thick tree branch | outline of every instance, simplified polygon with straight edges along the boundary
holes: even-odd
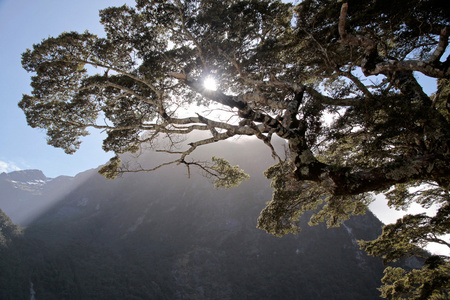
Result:
[[[393,77],[393,81],[395,85],[404,95],[408,97],[410,102],[416,105],[420,105],[421,109],[428,114],[428,125],[435,124],[431,127],[438,128],[443,133],[444,137],[443,136],[444,143],[450,143],[448,139],[450,136],[450,125],[446,118],[437,110],[433,108],[433,103],[426,93],[423,90],[421,85],[417,81],[411,72],[396,72]]]
[[[367,192],[385,189],[395,184],[408,182],[412,180],[427,178],[434,181],[438,178],[441,180],[450,180],[450,162],[446,157],[434,155],[418,156],[414,158],[398,160],[375,168],[353,172],[347,168],[328,165],[312,160],[312,157],[307,157],[305,152],[305,157],[300,156],[296,159],[299,160],[297,168],[294,173],[294,178],[300,181],[309,180],[316,181],[334,195],[355,195]],[[303,162],[301,165],[300,160]]]
[[[376,63],[372,69],[366,69],[365,76],[372,75],[387,74],[400,71],[415,71],[420,72],[430,77],[437,78],[446,78],[450,76],[450,68],[444,68],[442,63],[438,64],[425,61],[412,60],[400,61],[390,60],[388,61]]]
[[[377,44],[372,40],[364,36],[348,34],[345,29],[345,26],[348,8],[348,3],[344,3],[341,8],[339,23],[338,27],[340,36],[343,43],[348,45],[362,47],[365,51],[365,56],[361,63],[361,65],[363,72],[366,76],[383,74],[387,75],[394,72],[401,71],[417,71],[434,78],[446,78],[450,77],[450,68],[444,64],[439,62],[439,60],[445,51],[448,44],[449,33],[446,27],[441,32],[438,46],[431,56],[426,60],[422,61],[418,60],[408,60],[404,61],[392,60],[382,61],[377,52]]]
[[[294,99],[290,101],[285,111],[284,115],[282,119],[282,123],[285,128],[292,128],[296,129],[300,127],[301,126],[306,126],[303,124],[300,125],[298,118],[297,120],[297,116],[300,104],[302,103],[305,89],[305,87],[303,87],[303,88],[300,92],[296,93]]]
[[[363,84],[359,78],[354,75],[349,71],[347,72],[343,72],[342,75],[346,77],[352,81],[366,97],[371,98],[373,97],[373,95],[367,87]]]
[[[314,89],[306,86],[305,90],[309,95],[318,101],[323,104],[335,106],[352,106],[356,105],[361,101],[360,97],[351,98],[337,99],[330,97],[324,95],[318,92]]]
[[[348,3],[344,3],[341,8],[339,23],[338,30],[343,43],[354,46],[359,46],[365,48],[366,55],[370,56],[374,52],[376,52],[376,47],[377,47],[376,43],[372,40],[366,37],[359,35],[352,35],[347,33],[345,29],[346,20],[348,9]]]
[[[440,36],[439,43],[437,47],[433,53],[425,62],[426,63],[433,63],[438,62],[444,53],[448,45],[449,34],[449,30],[446,27],[441,30]]]
[[[223,55],[227,60],[231,62],[238,72],[241,79],[248,83],[252,85],[263,87],[287,88],[295,92],[301,92],[304,86],[296,84],[277,80],[273,75],[270,81],[262,81],[251,79],[247,76],[244,73],[240,68],[238,62],[237,64],[236,57],[232,58],[225,53],[225,52],[220,49],[218,49],[219,54]],[[283,105],[283,109],[285,104],[280,104]],[[279,107],[274,107],[277,108]]]
[[[132,74],[128,71],[125,71],[116,67],[107,65],[100,62],[96,61],[83,60],[75,59],[76,60],[66,61],[64,62],[74,62],[91,65],[91,66],[95,67],[99,67],[114,71],[118,73],[143,84],[151,89],[158,97],[162,97],[162,92],[157,89],[154,85],[136,75]]]
[[[181,1],[177,0],[179,15],[181,19],[181,29],[182,31],[188,38],[190,40],[195,44],[198,54],[198,56],[200,59],[202,63],[204,68],[207,69],[207,63],[204,57],[203,52],[201,46],[197,40],[192,34],[186,27],[186,21],[184,15],[183,9],[183,5]]]
[[[281,137],[286,138],[296,136],[296,133],[289,129],[284,127],[279,120],[277,120],[270,116],[257,111],[252,110],[248,103],[244,100],[242,96],[233,96],[227,95],[218,90],[209,90],[204,87],[200,81],[191,79],[181,74],[177,73],[175,74],[171,73],[173,77],[179,78],[184,81],[186,85],[206,98],[226,106],[233,108],[237,108],[239,117],[256,122],[260,122],[269,128],[274,129],[274,132]]]
[[[263,93],[256,92],[254,93],[247,93],[242,96],[243,100],[247,102],[253,102],[253,103],[277,109],[285,109],[287,104],[285,101],[274,101],[266,98]]]

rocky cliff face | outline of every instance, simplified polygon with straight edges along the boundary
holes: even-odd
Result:
[[[327,229],[323,226],[308,227],[306,218],[302,219],[304,229],[300,234],[277,238],[255,228],[259,213],[271,196],[269,182],[259,174],[270,162],[263,164],[254,158],[255,153],[240,152],[242,164],[254,176],[238,188],[229,190],[216,190],[203,178],[197,176],[187,179],[185,170],[169,168],[160,172],[131,174],[109,182],[92,170],[82,173],[73,178],[59,178],[50,180],[38,173],[23,180],[15,180],[17,174],[1,174],[0,184],[41,180],[43,185],[33,191],[23,186],[15,188],[28,197],[20,200],[28,204],[46,200],[45,209],[41,207],[21,236],[7,250],[3,250],[0,266],[0,299],[22,299],[28,297],[30,279],[34,284],[37,299],[377,299],[383,267],[380,260],[365,255],[356,244],[357,239],[374,239],[381,231],[381,224],[371,213],[352,219],[339,228]],[[139,160],[149,163],[155,160],[154,154],[148,153],[141,156]],[[3,195],[0,204],[2,209],[6,201]],[[8,201],[18,201],[11,196]],[[231,147],[226,153],[234,153]]]

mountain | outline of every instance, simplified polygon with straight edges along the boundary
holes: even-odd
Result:
[[[48,206],[51,206],[53,202],[58,201],[67,193],[67,186],[71,185],[73,178],[66,176],[61,176],[54,179],[48,178],[39,170],[22,170],[9,173],[0,173],[0,208],[12,219],[14,223],[21,225],[29,225],[37,215],[46,210]]]
[[[308,217],[301,219],[303,231],[299,234],[277,238],[255,228],[257,217],[267,201],[271,200],[271,190],[268,180],[261,175],[263,170],[274,162],[263,160],[271,154],[244,149],[255,149],[255,141],[240,141],[246,145],[231,143],[213,149],[215,154],[222,151],[232,163],[242,162],[242,167],[253,176],[236,189],[217,190],[203,177],[191,172],[191,178],[186,178],[187,171],[180,166],[169,167],[152,173],[134,173],[109,181],[98,175],[96,170],[90,170],[71,177],[47,178],[37,170],[0,174],[0,187],[5,190],[0,199],[0,207],[14,219],[28,225],[12,237],[8,247],[0,249],[0,299],[25,299],[30,297],[30,283],[32,281],[36,299],[377,299],[383,265],[379,259],[366,256],[355,243],[359,239],[373,239],[380,233],[382,224],[372,213],[352,218],[339,228],[327,229],[323,225],[308,227]],[[162,157],[153,152],[143,152],[138,158],[141,165],[150,165],[161,162]],[[28,212],[19,213],[18,207]]]

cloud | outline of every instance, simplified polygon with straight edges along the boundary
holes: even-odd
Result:
[[[13,163],[11,162],[0,161],[0,173],[7,172],[9,172],[21,170],[20,168]]]

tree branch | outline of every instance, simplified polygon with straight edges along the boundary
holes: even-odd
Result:
[[[450,68],[439,62],[440,59],[448,45],[448,40],[449,34],[447,28],[442,29],[438,46],[432,55],[426,61],[412,60],[401,61],[393,60],[383,61],[378,57],[377,48],[377,44],[372,40],[364,36],[348,34],[345,29],[345,20],[347,16],[348,7],[348,3],[344,3],[341,8],[339,23],[338,28],[342,43],[349,45],[361,47],[365,49],[365,58],[362,60],[361,65],[363,72],[366,76],[392,73],[399,71],[417,71],[434,78],[448,78],[450,75]]]
[[[448,45],[449,32],[447,28],[448,27],[446,27],[441,30],[439,43],[438,46],[433,53],[425,62],[430,64],[433,63],[438,62],[444,53]]]
[[[295,92],[299,92],[303,89],[302,85],[298,85],[298,84],[281,81],[278,80],[273,77],[272,76],[271,81],[262,81],[254,80],[249,78],[243,73],[238,64],[235,57],[233,59],[220,49],[218,49],[219,54],[223,55],[225,58],[231,62],[238,72],[241,79],[250,84],[257,86],[271,87],[280,88],[286,88],[290,89]]]
[[[191,79],[185,76],[175,75],[181,78],[185,78],[184,81],[191,89],[197,92],[206,98],[226,106],[233,108],[237,108],[239,117],[249,120],[262,123],[266,126],[275,130],[275,133],[281,137],[288,138],[292,136],[297,136],[294,132],[286,128],[277,120],[266,114],[256,111],[252,110],[248,104],[243,98],[242,96],[233,96],[227,95],[223,93],[219,90],[214,90],[216,91],[206,89],[201,83],[200,81]]]
[[[305,91],[312,97],[320,102],[320,103],[328,105],[337,106],[353,106],[358,104],[361,100],[362,99],[358,97],[352,98],[337,99],[326,96],[318,92],[314,89],[309,87],[306,87]]]
[[[450,68],[444,68],[442,64],[436,64],[435,61],[426,61],[410,60],[402,61],[390,60],[388,61],[376,63],[372,69],[366,69],[365,76],[372,75],[386,74],[401,71],[415,71],[420,72],[430,77],[437,78],[446,78],[450,76]]]
[[[207,68],[207,64],[205,59],[204,58],[202,49],[196,38],[186,29],[185,24],[184,12],[181,10],[183,9],[183,5],[180,0],[175,1],[178,3],[179,7],[178,7],[181,20],[181,28],[182,30],[188,38],[189,39],[195,44],[198,54],[199,57],[205,69]]]
[[[348,9],[348,3],[344,3],[341,8],[338,30],[343,43],[354,46],[360,46],[364,48],[367,55],[371,55],[376,49],[376,43],[370,39],[366,37],[359,35],[352,35],[347,33],[345,29],[346,20]]]

